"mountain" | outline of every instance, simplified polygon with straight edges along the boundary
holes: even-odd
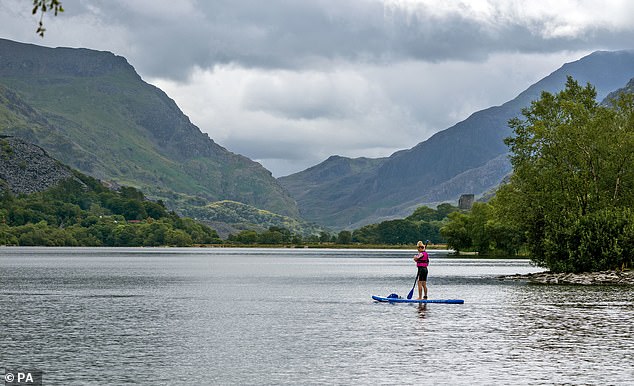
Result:
[[[300,173],[278,179],[303,207],[302,217],[320,224],[337,224],[337,221],[343,218],[350,222],[357,222],[356,213],[357,207],[353,204],[348,204],[347,198],[355,197],[356,191],[363,182],[375,175],[379,166],[383,163],[385,159],[377,159],[361,158],[353,159],[337,156],[332,156],[325,161]],[[328,207],[334,203],[339,203],[338,211]],[[350,213],[350,218],[345,217]]]
[[[67,48],[48,48],[0,39],[0,134],[16,136],[38,145],[63,163],[101,180],[140,188],[154,199],[161,199],[173,209],[189,208],[223,200],[232,200],[291,217],[299,217],[296,203],[268,170],[248,158],[231,152],[217,144],[192,123],[163,91],[143,81],[126,59],[109,52]]]
[[[419,205],[434,205],[441,202],[456,202],[462,193],[481,194],[496,186],[512,170],[505,156],[507,149],[502,139],[513,134],[507,124],[510,118],[521,116],[521,109],[540,97],[542,91],[556,92],[564,88],[568,74],[584,85],[587,81],[596,87],[599,101],[609,93],[621,87],[634,76],[634,51],[602,52],[593,53],[574,62],[568,63],[530,87],[511,101],[476,112],[463,121],[434,135],[410,149],[399,151],[386,158],[375,160],[370,167],[351,170],[341,178],[314,179],[323,172],[332,168],[332,158],[304,171],[278,179],[297,201],[302,216],[308,220],[336,228],[353,229],[363,225],[397,217],[406,217]],[[356,162],[337,157],[337,163]]]
[[[634,78],[633,78],[629,80],[629,81],[625,86],[625,87],[619,89],[608,94],[604,100],[603,99],[602,104],[608,104],[611,100],[616,99],[619,95],[623,93],[627,93],[634,94]]]

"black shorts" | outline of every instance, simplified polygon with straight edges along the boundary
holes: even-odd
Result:
[[[418,280],[421,281],[427,281],[428,272],[428,268],[426,267],[419,266],[418,269]]]

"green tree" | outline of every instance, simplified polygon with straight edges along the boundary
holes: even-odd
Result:
[[[258,240],[261,244],[281,244],[284,242],[285,236],[281,231],[273,229],[273,230],[270,229],[266,231],[259,235]]]
[[[247,244],[254,244],[258,242],[258,235],[256,231],[250,230],[246,230],[239,232],[235,239],[238,243]]]
[[[13,233],[11,228],[4,224],[0,224],[0,245],[18,245],[18,239]]]
[[[449,222],[441,228],[441,233],[448,243],[448,246],[458,252],[471,249],[473,245],[472,239],[469,230],[469,215],[461,212],[454,212],[449,214]]]
[[[433,221],[438,219],[438,214],[437,210],[435,210],[426,206],[420,206],[409,216],[405,219],[412,221],[424,221],[428,222]]]
[[[357,229],[353,231],[352,236],[352,241],[364,244],[379,244],[378,228],[378,224],[370,224]]]
[[[448,203],[445,203],[438,205],[436,209],[437,215],[436,220],[442,220],[448,217],[450,213],[454,212],[459,210],[459,208]]]
[[[156,202],[147,201],[143,201],[142,204],[145,211],[148,217],[155,219],[160,219],[168,216],[166,209],[162,203]]]
[[[142,245],[143,243],[138,237],[137,231],[138,227],[132,225],[120,224],[114,229],[114,242],[115,246],[133,246]],[[163,244],[154,244],[157,245],[165,245]]]
[[[146,225],[143,229],[144,238],[143,245],[150,246],[161,246],[167,244],[167,233],[171,227],[167,223],[159,221],[155,221],[150,224],[146,224]]]
[[[481,254],[490,254],[492,251],[492,241],[490,235],[490,229],[487,225],[492,217],[492,209],[490,205],[486,203],[475,202],[472,207],[468,217],[467,225],[467,229],[470,235],[474,249]]]
[[[130,199],[138,201],[144,201],[145,199],[144,194],[136,188],[127,186],[122,186],[119,190],[120,196],[125,199]]]
[[[352,235],[351,231],[343,230],[338,233],[337,239],[337,243],[340,244],[350,244],[352,241]]]
[[[421,237],[421,233],[418,224],[409,220],[399,219],[395,220],[392,220],[381,222],[378,227],[379,237],[379,242],[387,244],[415,244]]]
[[[121,214],[128,220],[139,220],[143,219],[147,217],[147,212],[146,212],[142,202],[137,200],[129,199],[124,202]]]
[[[167,231],[165,239],[165,244],[171,246],[184,247],[191,246],[193,242],[191,237],[185,232],[181,230],[177,229],[171,229]]]
[[[630,94],[622,95],[609,106],[599,105],[596,100],[596,91],[591,85],[581,86],[569,76],[565,89],[557,94],[543,92],[541,98],[522,111],[524,119],[515,118],[508,123],[516,135],[505,140],[510,149],[514,172],[509,184],[498,191],[496,203],[501,219],[525,234],[533,262],[556,271],[579,271],[591,266],[595,269],[615,268],[614,264],[597,256],[582,255],[578,250],[582,239],[599,244],[602,238],[590,219],[598,212],[603,212],[605,216],[616,216],[618,209],[628,208],[634,198],[634,170],[631,166],[634,149],[634,97]],[[587,263],[587,259],[606,261],[602,267]]]
[[[319,241],[323,243],[330,242],[331,242],[332,238],[331,234],[325,231],[321,231],[319,237]]]

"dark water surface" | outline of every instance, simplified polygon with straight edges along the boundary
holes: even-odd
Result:
[[[415,251],[267,249],[216,249],[0,248],[0,368],[37,368],[44,371],[44,385],[127,384],[242,384],[263,385],[294,384],[483,384],[589,384],[634,385],[634,287],[547,286],[497,280],[499,275],[540,271],[525,260],[444,259],[442,252],[431,253],[429,298],[463,298],[466,304],[385,304],[372,302],[370,295],[407,294],[414,283],[415,268],[411,259]]]

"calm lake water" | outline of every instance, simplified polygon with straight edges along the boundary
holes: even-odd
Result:
[[[500,275],[541,271],[524,260],[447,259],[442,251],[430,253],[429,298],[463,298],[466,304],[388,304],[372,302],[371,296],[395,292],[406,297],[417,274],[411,258],[415,251],[268,249],[220,249],[0,248],[0,368],[36,368],[44,371],[44,385],[128,384],[238,384],[242,385],[317,384],[470,384],[571,384],[632,385],[634,380],[634,288],[616,287],[547,286],[497,280]]]

